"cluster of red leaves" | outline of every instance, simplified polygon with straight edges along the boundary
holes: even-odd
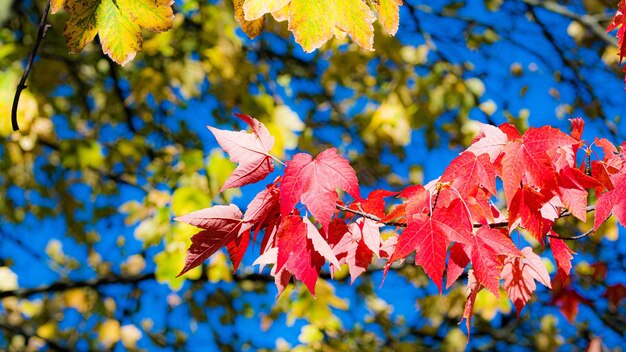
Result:
[[[509,236],[516,229],[524,229],[544,245],[549,243],[558,271],[554,281],[559,287],[568,280],[573,252],[553,229],[556,219],[569,215],[586,222],[587,213],[595,208],[594,231],[613,213],[621,224],[626,224],[626,155],[605,139],[596,139],[593,145],[602,148],[603,158],[591,158],[592,150],[581,140],[584,124],[581,119],[573,119],[571,135],[550,127],[532,128],[522,135],[510,123],[495,127],[486,124],[468,149],[454,159],[439,178],[424,186],[412,185],[398,193],[382,190],[373,191],[365,198],[361,197],[356,174],[347,161],[331,148],[314,157],[300,152],[285,164],[284,174],[271,183],[252,200],[244,214],[234,205],[220,205],[194,212],[176,219],[203,229],[193,237],[181,275],[200,264],[222,247],[226,246],[236,271],[251,240],[263,231],[259,256],[254,265],[272,265],[271,271],[280,295],[292,277],[303,282],[313,294],[322,267],[328,262],[331,274],[346,263],[353,282],[376,258],[386,260],[385,275],[393,263],[415,253],[414,260],[436,284],[441,292],[445,273],[447,289],[472,265],[468,272],[468,298],[464,315],[469,322],[476,294],[484,287],[498,297],[501,282],[519,313],[535,290],[537,281],[551,289],[553,284],[541,258],[529,247],[518,249]],[[252,133],[224,131],[209,127],[222,147],[238,166],[223,188],[238,187],[264,179],[274,168],[274,159],[269,153],[274,141],[265,126],[254,118],[237,114],[251,127]],[[491,200],[498,198],[495,181],[500,178],[508,214],[504,216]],[[394,227],[400,234],[383,240],[379,230],[384,226]],[[598,198],[595,207],[587,205],[588,190],[593,190]],[[338,188],[353,198],[348,206],[339,199]],[[386,199],[400,199],[389,211]],[[577,154],[582,149],[584,154],[583,161],[577,166]],[[564,299],[569,299],[566,291],[562,291]]]

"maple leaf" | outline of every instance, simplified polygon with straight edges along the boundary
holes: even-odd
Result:
[[[626,54],[626,44],[625,40],[626,34],[626,0],[621,0],[618,5],[618,9],[613,17],[612,21],[607,28],[607,33],[619,27],[618,33],[617,31],[616,36],[618,39],[618,46],[620,49],[620,64]]]
[[[231,261],[233,264],[233,271],[236,272],[239,266],[248,247],[250,240],[250,229],[248,228],[242,232],[233,240],[227,244],[227,248]]]
[[[244,215],[243,221],[252,224],[255,235],[262,229],[264,228],[276,226],[279,218],[279,201],[280,191],[276,183],[269,184],[265,189],[258,193],[255,197],[249,204]]]
[[[399,9],[403,2],[402,0],[380,0],[375,2],[374,2],[378,17],[378,19],[387,32],[392,36],[396,35],[399,25]]]
[[[511,231],[516,228],[518,223],[534,236],[538,241],[543,242],[546,233],[552,222],[544,218],[541,209],[550,199],[544,194],[538,192],[531,188],[524,185],[523,187],[516,192],[509,206],[509,226]]]
[[[466,151],[455,158],[445,170],[441,177],[440,182],[449,182],[459,193],[463,198],[474,195],[476,193],[479,186],[483,187],[493,195],[496,195],[496,187],[495,183],[496,171],[492,163],[488,154],[483,154],[478,156],[471,152]]]
[[[220,191],[257,182],[265,178],[268,174],[274,170],[274,166],[271,155],[269,153],[274,143],[274,137],[271,136],[267,128],[259,121],[247,115],[241,114],[234,114],[252,127],[252,134],[241,130],[237,132],[217,129],[208,125],[209,130],[213,133],[221,147],[228,153],[231,161],[239,164],[232,174],[221,188]]]
[[[626,174],[620,174],[614,182],[615,188],[598,196],[595,209],[594,230],[595,232],[612,213],[622,225],[626,225]]]
[[[573,145],[578,145],[578,141],[556,129],[547,126],[539,128],[531,128],[522,136],[521,140],[516,140],[507,144],[503,150],[503,156],[500,175],[503,181],[506,200],[509,207],[516,192],[521,184],[532,186],[542,190],[546,194],[550,193],[557,187],[557,171],[553,164],[553,159],[557,158],[560,149],[569,147],[571,152]]]
[[[508,293],[509,297],[516,308],[518,318],[524,306],[536,288],[535,279],[550,289],[551,285],[549,275],[540,257],[533,252],[531,247],[524,247],[521,252],[523,256],[510,256],[505,259],[502,271],[502,277],[504,280],[504,286]]]
[[[232,204],[227,206],[223,205],[215,206],[201,210],[179,217],[175,218],[176,221],[184,222],[203,229],[204,230],[194,235],[191,239],[192,243],[187,252],[185,266],[177,276],[178,277],[197,266],[201,264],[218,250],[236,239],[240,233],[246,231],[248,227],[243,227],[242,214],[238,207]]]
[[[399,237],[395,250],[385,268],[385,274],[395,260],[406,258],[411,252],[416,251],[415,264],[423,267],[425,272],[433,281],[437,286],[440,292],[442,291],[443,273],[445,267],[446,251],[448,243],[447,239],[444,233],[428,215],[424,214],[417,214],[409,218],[407,227]]]
[[[394,221],[398,223],[406,223],[407,214],[418,214],[426,211],[430,212],[430,207],[431,193],[425,189],[422,185],[412,185],[405,188],[397,197],[407,199],[401,204],[396,206],[386,215],[381,217],[380,222],[384,223]]]
[[[588,193],[586,189],[601,186],[601,183],[592,177],[588,176],[578,169],[570,167],[564,167],[557,175],[559,183],[558,188],[558,192],[562,201],[565,206],[574,216],[582,221],[586,221],[587,212],[586,211]]]
[[[65,8],[69,15],[64,32],[70,52],[77,53],[93,40],[98,33],[103,51],[106,55],[119,64],[124,65],[133,59],[141,49],[142,42],[141,27],[156,32],[166,31],[173,26],[172,0],[65,0]],[[55,1],[55,9],[58,9],[59,2]]]
[[[463,243],[470,243],[472,240],[473,225],[468,212],[462,200],[458,199],[454,199],[447,207],[442,207],[438,206],[432,215],[432,221],[437,225],[441,232],[445,234],[448,241]],[[408,209],[407,215],[412,214],[410,206]]]
[[[394,196],[395,196],[399,193],[385,190],[375,190],[370,192],[366,199],[354,202],[350,206],[351,209],[359,211],[361,210],[369,214],[371,214],[381,218],[385,216],[385,202],[384,198]]]
[[[319,0],[315,1],[305,0],[291,0],[289,7],[288,28],[293,32],[296,42],[300,44],[305,52],[312,52],[331,39],[335,32],[335,27],[347,33],[361,47],[368,50],[373,50],[373,38],[374,32],[372,23],[375,21],[375,17],[367,4],[361,0]]]
[[[466,320],[466,325],[468,333],[468,342],[470,337],[470,326],[471,320],[473,313],[473,309],[477,296],[478,292],[482,289],[482,285],[480,283],[476,278],[473,270],[468,270],[468,282],[466,290],[466,301],[462,318]]]
[[[250,21],[256,20],[262,17],[266,14],[278,11],[288,5],[291,0],[242,0],[243,4],[243,10],[245,14],[245,20]]]
[[[339,264],[348,264],[348,267],[352,284],[356,278],[366,271],[373,258],[374,253],[365,243],[362,229],[363,223],[363,218],[359,218],[356,223],[352,223],[348,226],[339,226],[335,225],[333,230],[336,235],[342,234],[336,246],[333,247],[333,251],[337,256],[342,258]]]
[[[284,218],[283,219],[278,230],[277,237],[277,242],[278,250],[276,262],[276,272],[280,272],[284,268],[305,284],[313,296],[315,296],[315,284],[318,278],[320,270],[324,263],[324,258],[313,247],[313,241],[309,238],[311,230],[309,226],[298,216],[291,215]],[[335,258],[333,265],[338,265]]]
[[[521,255],[519,251],[508,236],[497,230],[484,225],[471,238],[471,242],[467,245],[462,246],[469,258],[471,258],[472,266],[477,280],[498,298],[498,294],[502,263],[499,258],[500,255],[506,255],[510,257],[516,257]]]
[[[264,14],[259,15],[253,18],[247,17],[246,4],[254,2],[250,0],[233,0],[235,17],[244,32],[250,39],[254,39],[262,33],[265,26],[266,19]],[[288,2],[289,0],[285,1]]]
[[[280,187],[280,202],[281,216],[287,216],[299,200],[303,203],[321,225],[326,233],[333,213],[338,196],[335,189],[339,188],[347,192],[355,199],[360,199],[358,183],[355,172],[349,164],[347,160],[338,155],[336,149],[330,148],[321,153],[314,159],[308,154],[301,153],[297,154],[287,164]]]
[[[481,131],[474,139],[471,145],[465,150],[473,153],[478,156],[485,154],[489,155],[489,158],[492,163],[496,161],[502,150],[508,141],[508,135],[499,128],[491,125],[480,123],[481,127]]]
[[[446,289],[449,289],[452,284],[457,280],[464,271],[470,260],[467,256],[461,244],[459,243],[454,243],[450,249],[450,254],[448,262],[447,270],[446,285]]]
[[[574,254],[565,241],[551,236],[550,241],[550,246],[552,250],[552,253],[556,262],[558,270],[558,276],[560,277],[561,281],[566,282],[572,267],[571,261],[573,258],[572,254]],[[554,236],[558,236],[558,234],[552,230],[549,232]]]
[[[324,238],[321,235],[316,227],[311,223],[309,219],[305,217],[306,218],[302,218],[306,228],[306,235],[309,240],[311,240],[314,249],[327,260],[328,260],[331,265],[339,266],[339,263],[331,248]]]

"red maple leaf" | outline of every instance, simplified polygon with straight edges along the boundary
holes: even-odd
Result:
[[[213,133],[223,150],[228,153],[231,161],[239,164],[232,174],[227,180],[220,190],[221,191],[231,188],[238,187],[257,182],[265,178],[268,174],[274,170],[274,165],[271,157],[269,153],[274,143],[274,137],[271,136],[267,128],[259,121],[247,115],[241,114],[234,114],[238,117],[250,125],[252,129],[252,133],[241,131],[230,131],[217,129],[208,125],[209,130]]]
[[[504,280],[504,288],[507,290],[509,297],[516,307],[516,312],[518,317],[526,303],[536,288],[535,279],[545,286],[551,289],[551,284],[549,275],[540,257],[533,252],[531,247],[524,247],[521,252],[524,257],[510,256],[505,259],[502,271],[502,277]]]
[[[312,294],[315,295],[315,286],[321,267],[324,263],[324,258],[337,268],[340,265],[332,249],[316,228],[307,218],[303,218],[293,215],[283,218],[278,230],[277,237],[277,244],[278,250],[276,262],[276,268],[277,272],[284,268],[305,284]]]
[[[583,221],[586,221],[586,210],[588,193],[586,189],[601,186],[601,183],[595,179],[585,174],[577,168],[569,167],[564,167],[558,174],[558,179],[559,183],[558,188],[558,192],[564,206],[577,218]]]
[[[471,152],[465,151],[453,160],[441,176],[440,182],[449,182],[459,193],[462,198],[475,195],[479,187],[483,188],[493,195],[496,195],[496,186],[495,181],[496,173],[495,168],[488,154],[483,154],[478,156]]]
[[[572,254],[575,254],[563,240],[557,238],[551,237],[550,240],[550,246],[557,265],[558,271],[558,275],[561,281],[566,282],[569,276],[572,266],[571,261],[573,258]],[[549,232],[554,236],[558,236],[558,234],[552,230]]]
[[[446,251],[448,243],[447,239],[444,233],[428,215],[424,214],[416,214],[408,218],[408,226],[399,237],[395,250],[385,268],[385,274],[395,260],[406,258],[411,252],[416,251],[415,264],[423,267],[425,272],[434,282],[437,286],[440,292],[442,291],[443,273],[445,267]]]
[[[255,197],[249,204],[244,215],[243,220],[244,222],[249,223],[255,233],[255,239],[257,233],[261,230],[269,227],[276,226],[279,221],[279,199],[280,191],[276,183],[269,184],[265,189],[258,193]]]
[[[305,225],[306,229],[306,236],[311,242],[314,250],[318,252],[323,257],[331,264],[335,266],[339,266],[338,260],[334,254],[332,249],[326,240],[322,236],[319,232],[317,228],[312,224],[308,218],[304,217],[302,220]]]
[[[557,187],[557,173],[553,160],[564,157],[565,153],[573,163],[573,146],[578,145],[578,141],[556,129],[547,126],[539,128],[531,128],[522,136],[521,140],[516,140],[506,145],[503,151],[504,155],[502,160],[500,174],[503,181],[506,200],[509,207],[521,184],[535,187],[542,190],[546,194],[550,194]],[[569,151],[563,150],[569,147]]]
[[[465,319],[468,332],[468,342],[470,337],[470,326],[471,320],[473,313],[473,309],[478,292],[482,289],[482,286],[475,276],[473,270],[469,270],[468,275],[468,282],[466,290],[466,297],[467,297],[463,314],[462,319]]]
[[[334,248],[339,252],[345,253],[344,261],[346,264],[347,262],[352,284],[356,279],[356,278],[366,271],[373,258],[374,252],[366,245],[363,230],[363,218],[359,218],[356,223],[353,223],[348,226],[348,231],[345,235],[340,245]]]
[[[348,192],[354,199],[360,199],[358,181],[355,173],[347,160],[338,155],[336,149],[332,148],[320,153],[314,160],[310,155],[302,153],[297,154],[288,162],[280,188],[280,202],[281,216],[285,217],[291,213],[294,207],[299,200],[305,205],[326,232],[338,198],[336,187]]]
[[[395,196],[399,193],[381,189],[370,192],[367,198],[357,202],[353,202],[350,206],[351,209],[359,211],[363,211],[366,213],[374,215],[380,218],[385,217],[385,202],[384,198]]]
[[[572,126],[572,129],[571,136],[578,141],[581,141],[582,135],[584,128],[584,120],[581,118],[574,118],[569,120]]]
[[[237,271],[240,264],[246,251],[250,241],[250,231],[248,228],[233,240],[227,244],[227,248],[231,261],[233,264],[233,271]]]
[[[276,262],[276,272],[280,272],[283,268],[288,271],[305,284],[311,293],[315,296],[315,284],[319,276],[319,272],[324,263],[324,258],[313,249],[313,243],[308,237],[308,227],[299,216],[291,215],[284,218],[281,223],[277,235],[277,242],[278,250]]]
[[[524,186],[517,191],[511,202],[509,209],[509,226],[511,230],[520,225],[533,235],[537,240],[543,243],[544,237],[553,222],[543,217],[542,208],[551,198],[527,186]]]
[[[462,200],[457,198],[452,201],[447,207],[443,207],[437,206],[432,215],[432,221],[437,225],[441,232],[445,234],[448,240],[452,242],[466,243],[470,243],[471,241],[473,226],[469,213]]]
[[[215,206],[201,210],[179,217],[175,218],[176,221],[184,222],[203,229],[204,230],[194,235],[191,239],[192,243],[187,252],[185,266],[177,276],[178,277],[197,266],[201,264],[218,250],[236,239],[240,233],[248,231],[249,227],[243,226],[242,214],[238,207],[232,204],[227,206],[223,205]]]
[[[607,28],[607,33],[619,27],[619,29],[616,35],[618,39],[618,46],[620,49],[620,64],[626,54],[626,44],[625,40],[626,34],[626,0],[621,0],[618,5],[618,9],[611,22]]]
[[[459,278],[464,271],[470,260],[467,256],[461,244],[459,243],[454,243],[450,249],[450,254],[447,267],[446,288],[447,289]]]
[[[512,257],[520,256],[520,253],[511,240],[510,237],[499,230],[491,228],[485,225],[477,230],[476,235],[472,235],[469,243],[462,246],[466,254],[471,260],[476,278],[479,282],[497,297],[502,266],[502,263],[499,257],[505,255]]]
[[[598,196],[596,204],[594,224],[594,231],[596,231],[612,213],[622,225],[626,225],[626,174],[620,174],[614,181],[615,188]]]
[[[421,185],[412,185],[405,188],[397,197],[406,199],[404,202],[392,208],[387,215],[381,217],[380,222],[388,223],[394,221],[400,224],[406,224],[407,212],[411,214],[416,214],[430,211],[431,203],[431,194]]]

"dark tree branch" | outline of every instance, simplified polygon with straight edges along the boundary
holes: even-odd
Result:
[[[40,21],[38,33],[32,50],[29,56],[28,63],[17,87],[13,101],[11,117],[12,127],[14,131],[18,131],[19,127],[17,119],[17,113],[21,92],[27,88],[26,81],[32,69],[33,64],[39,48],[51,25],[45,23],[51,6],[49,0],[44,10]]]
[[[32,288],[21,288],[14,290],[4,291],[0,292],[0,298],[11,297],[24,298],[41,293],[50,293],[64,291],[75,288],[96,288],[104,285],[117,284],[125,284],[138,282],[155,279],[155,273],[148,273],[146,274],[132,275],[128,276],[114,275],[110,275],[82,281],[75,281],[64,279],[50,284]]]

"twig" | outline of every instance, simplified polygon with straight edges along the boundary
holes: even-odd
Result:
[[[37,37],[32,50],[30,54],[26,68],[16,90],[12,106],[11,121],[13,130],[18,132],[19,128],[17,120],[17,113],[21,92],[27,88],[26,83],[27,78],[31,71],[36,56],[42,41],[46,36],[47,32],[51,26],[51,25],[45,23],[50,9],[50,1],[48,1],[41,18]]]
[[[349,212],[354,214],[383,224],[389,226],[402,227],[406,227],[407,225],[406,223],[394,222],[382,222],[380,218],[372,214],[367,213],[363,211],[361,211],[355,210],[339,204],[334,205],[338,210],[343,211]]]
[[[338,204],[334,205],[338,210],[343,211],[349,212],[360,216],[380,223],[384,225],[398,227],[407,227],[407,223],[395,222],[385,222],[380,220],[382,219],[372,214],[357,210]],[[565,240],[574,240],[583,238],[588,236],[592,233],[586,233],[580,235],[568,237],[560,236],[548,235],[548,237],[564,239]],[[507,228],[509,225],[507,221],[503,221],[501,222],[489,223],[488,226],[492,228]],[[559,215],[557,219],[565,217],[572,215],[570,211],[564,211]],[[590,205],[585,208],[586,212],[591,212],[595,210],[595,205]],[[474,228],[480,228],[485,224],[475,223],[473,225]]]
[[[609,45],[617,46],[617,39],[606,33],[603,27],[599,25],[598,21],[599,20],[590,15],[583,15],[575,13],[566,8],[565,6],[561,5],[554,1],[526,0],[521,0],[528,5],[539,7],[552,12],[566,17],[580,23],[589,30],[597,37]]]
[[[578,240],[586,237],[594,233],[595,232],[593,228],[584,233],[574,236],[568,236],[552,235],[548,234],[547,237],[564,240]]]

